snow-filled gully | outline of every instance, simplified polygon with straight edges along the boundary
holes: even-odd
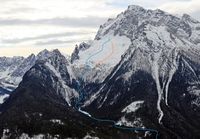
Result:
[[[152,72],[151,70],[152,74],[152,75],[156,83],[157,90],[158,96],[157,104],[157,108],[159,112],[159,118],[158,120],[160,124],[162,119],[162,118],[164,115],[164,114],[161,108],[161,105],[160,105],[163,94],[163,89],[161,89],[161,87],[159,79],[159,70],[158,61],[161,54],[161,51],[159,51],[159,52],[152,55],[151,54],[151,58],[150,60],[152,64],[151,66]]]
[[[163,98],[165,101],[165,103],[168,107],[168,96],[169,86],[173,76],[177,68],[176,58],[172,59],[171,67],[168,72],[168,73],[169,74],[165,73],[166,74],[164,75],[168,77],[167,81],[164,81],[163,83],[163,87],[161,87],[160,80],[159,81],[160,76],[159,69],[159,60],[161,56],[162,52],[162,50],[158,51],[160,52],[154,53],[152,54],[150,59],[149,60],[151,64],[151,72],[156,84],[157,92],[158,94],[157,107],[159,114],[158,120],[159,124],[163,123],[161,121],[164,115],[164,114],[161,108],[161,102]],[[177,52],[173,50],[172,49],[171,54],[174,54],[175,57],[177,57]],[[164,98],[164,94],[165,92],[165,96]]]

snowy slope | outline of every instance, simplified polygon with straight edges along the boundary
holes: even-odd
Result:
[[[5,78],[11,74],[9,73],[11,73],[23,62],[24,58],[23,57],[19,57],[15,56],[17,57],[0,57],[0,80],[4,79]]]
[[[5,95],[0,95],[0,103],[1,105],[8,96],[9,98],[9,95],[7,94],[3,94]]]
[[[90,48],[80,52],[79,57],[80,57],[78,61],[76,61],[76,63],[77,65],[86,64],[92,67],[93,67],[104,64],[109,66],[112,67],[116,65],[120,60],[121,59],[121,55],[127,50],[130,44],[130,39],[124,36],[113,36],[113,34],[108,34],[110,35],[106,35],[100,40],[95,40],[90,44]]]
[[[9,83],[8,79],[12,76],[11,75],[18,67],[20,65],[23,63],[24,59],[23,57],[19,57],[15,56],[17,57],[0,57],[0,87],[1,87],[9,91],[12,91],[15,87],[16,89],[16,84],[13,84],[13,82]],[[16,78],[14,79],[13,77],[13,80],[16,80]]]
[[[187,15],[183,15],[183,17],[177,17],[160,10],[147,10],[139,6],[132,5],[128,7],[128,9],[120,14],[114,19],[109,19],[105,24],[101,25],[99,31],[98,31],[94,41],[90,41],[87,45],[81,45],[77,47],[72,55],[72,62],[75,68],[74,71],[76,71],[78,78],[82,78],[90,82],[102,82],[109,74],[115,65],[118,64],[121,59],[121,57],[127,50],[131,44],[138,47],[147,44],[141,44],[146,41],[149,48],[146,49],[151,49],[151,52],[156,51],[161,47],[165,47],[166,51],[171,50],[175,47],[190,46],[199,44],[199,31],[200,23]],[[82,68],[81,73],[78,68]],[[85,70],[89,71],[86,74]]]
[[[113,35],[114,34],[112,31],[111,33],[106,35],[101,39],[92,41],[89,45],[90,47],[86,49],[79,51],[78,55],[79,59],[74,61],[73,64],[74,69],[75,67],[75,71],[78,69],[77,73],[76,71],[75,73],[77,77],[80,77],[89,82],[102,82],[107,76],[113,68],[121,59],[121,57],[128,48],[131,43],[130,39],[125,36]]]
[[[48,83],[49,87],[53,88],[56,92],[59,95],[67,102],[70,107],[71,105],[71,101],[73,98],[78,97],[78,93],[77,92],[73,87],[73,80],[74,78],[70,67],[70,63],[57,49],[52,51],[51,51],[49,56],[47,57],[49,58],[42,59],[38,59],[35,64],[27,73],[29,78],[35,78],[41,81],[43,84]]]
[[[122,112],[131,113],[131,112],[135,112],[136,110],[140,108],[141,104],[145,102],[143,101],[137,101],[133,102],[122,110]]]
[[[23,75],[34,65],[37,60],[42,60],[46,59],[52,55],[52,52],[45,49],[36,55],[32,54],[26,58],[20,57],[12,57],[14,58],[2,57],[0,59],[0,66],[1,64],[0,73],[0,86],[10,91],[14,90],[22,80]]]
[[[198,86],[199,75],[194,67],[200,65],[199,58],[200,56],[199,41],[198,41],[200,32],[199,28],[200,26],[200,22],[193,19],[188,15],[184,15],[181,17],[177,17],[160,10],[148,10],[138,6],[130,6],[127,10],[119,15],[114,19],[110,20],[101,27],[95,39],[99,41],[112,32],[116,35],[128,37],[131,41],[131,44],[124,53],[118,65],[113,69],[103,85],[86,101],[84,106],[95,105],[98,109],[100,108],[104,109],[109,106],[119,105],[121,104],[120,100],[128,94],[132,84],[137,84],[137,81],[132,82],[132,78],[142,71],[146,73],[152,77],[155,83],[157,95],[158,96],[154,102],[156,102],[156,108],[158,112],[157,120],[161,124],[165,114],[163,111],[163,105],[169,106],[169,88],[175,74],[181,65],[185,65],[189,68],[187,72],[192,72],[192,78],[187,79],[190,84],[195,84]],[[200,98],[196,98],[193,102],[198,102]],[[188,59],[192,61],[191,63],[186,62]],[[184,59],[180,63],[180,59]],[[121,88],[118,88],[120,84]]]
[[[53,87],[57,89],[57,91],[61,94],[68,104],[70,107],[71,105],[71,99],[74,97],[78,97],[78,93],[72,88],[69,87],[67,83],[66,83],[62,77],[60,72],[58,71],[60,70],[56,70],[56,68],[48,62],[46,62],[45,65],[58,79],[58,81],[54,81],[53,83]],[[71,79],[70,79],[71,81],[73,80]],[[65,66],[67,66],[66,64]]]

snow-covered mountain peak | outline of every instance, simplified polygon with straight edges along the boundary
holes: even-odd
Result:
[[[32,62],[36,60],[36,55],[34,54],[32,54],[26,58],[25,61],[32,61]]]
[[[92,75],[104,77],[102,79],[104,79],[114,66],[118,64],[121,59],[121,56],[133,50],[128,50],[131,45],[130,49],[135,49],[135,47],[143,47],[144,50],[149,53],[156,54],[157,51],[167,52],[177,47],[188,47],[193,46],[200,43],[200,38],[199,40],[200,33],[199,26],[198,22],[194,22],[190,16],[185,15],[181,18],[158,9],[154,10],[150,10],[134,5],[130,5],[128,9],[121,13],[114,19],[109,19],[105,24],[101,25],[98,31],[94,41],[87,43],[83,43],[76,47],[71,57],[71,62],[78,68],[84,67],[84,65],[89,65],[90,69],[96,69],[91,71],[94,73],[89,73],[86,77],[79,72],[81,77],[87,78]],[[98,73],[105,70],[109,72],[103,72],[103,75]],[[94,77],[92,76],[92,80]]]
[[[53,51],[52,49],[52,53],[56,54],[57,55],[62,55],[60,51],[58,49],[54,49]]]
[[[108,63],[113,60],[110,56],[105,62],[107,70],[110,64],[111,72],[102,70],[96,73],[94,78],[89,70],[79,77],[89,76],[85,79],[92,78],[89,80],[93,80],[97,77],[107,83],[110,81],[115,82],[119,80],[124,83],[124,86],[133,83],[130,82],[134,75],[141,71],[151,75],[155,83],[158,97],[156,106],[159,113],[158,122],[161,123],[164,113],[161,104],[163,100],[168,107],[168,92],[170,83],[179,66],[180,57],[189,57],[194,63],[199,63],[199,59],[195,55],[198,51],[197,45],[200,43],[200,28],[199,23],[187,15],[183,15],[183,17],[178,17],[158,9],[156,10],[147,10],[138,6],[129,6],[127,10],[119,15],[114,19],[109,20],[101,26],[94,40],[89,49],[78,53],[79,58],[78,62],[83,64],[86,60],[86,66],[88,62],[91,68],[96,66],[93,66],[100,58],[106,56],[98,54],[98,51],[94,52],[98,47],[100,43],[105,49],[104,54],[109,51],[109,44],[113,39],[116,47],[122,49],[123,43],[128,42],[130,43],[124,44],[125,48],[115,55],[115,59],[119,59],[112,64]],[[97,92],[95,95],[102,93],[104,97],[101,96],[102,101],[97,108],[100,108],[106,100],[111,88],[111,85],[104,85]],[[91,101],[95,100],[92,96]],[[111,97],[113,99],[117,94]],[[109,77],[107,78],[99,78],[100,77]],[[119,92],[115,89],[115,93]],[[113,104],[113,102],[109,102],[109,104]],[[93,72],[96,71],[92,69]]]
[[[37,54],[37,55],[32,54],[27,57],[28,58],[18,57],[14,57],[10,58],[4,57],[0,57],[0,63],[1,67],[0,72],[0,84],[2,84],[0,87],[2,87],[5,89],[10,89],[12,90],[16,88],[21,81],[24,74],[39,60],[45,60],[49,58],[49,57],[53,58],[54,55],[54,59],[51,61],[55,61],[56,59],[60,59],[57,57],[60,57],[64,60],[61,60],[63,64],[67,64],[67,66],[69,62],[66,62],[65,59],[58,50],[50,51],[49,51],[45,49]]]
[[[189,46],[198,44],[200,42],[199,37],[200,31],[195,28],[199,24],[196,22],[190,25],[187,21],[188,21],[188,17],[180,18],[158,9],[154,10],[150,10],[134,5],[130,5],[128,9],[121,13],[114,19],[109,19],[105,24],[101,25],[98,31],[94,41],[90,42],[89,44],[83,43],[76,47],[71,57],[71,61],[75,66],[79,68],[89,64],[89,68],[99,69],[103,71],[102,68],[110,72],[111,69],[121,60],[121,56],[126,53],[131,44],[135,44],[132,46],[141,47],[145,47],[149,53],[154,52],[154,54],[157,50],[164,49],[169,50],[175,47]],[[98,74],[94,71],[93,69],[94,75]],[[97,76],[106,77],[101,75]]]
[[[76,91],[72,88],[72,80],[74,79],[72,69],[71,71],[70,62],[64,57],[66,56],[62,55],[58,49],[55,49],[55,50],[48,52],[51,54],[48,54],[48,58],[42,59],[38,59],[35,63],[35,64],[27,73],[27,75],[25,75],[24,80],[28,79],[36,79],[46,83],[48,82],[49,86],[53,87],[59,95],[60,95],[66,100],[69,105],[71,105],[71,101],[70,100],[78,95]]]
[[[99,40],[95,40],[90,44],[85,45],[84,49],[80,49],[82,50],[76,48],[73,54],[72,55],[71,60],[76,73],[77,78],[81,78],[88,81],[89,82],[102,82],[107,76],[114,67],[121,59],[121,57],[128,48],[131,43],[131,40],[125,36],[121,36],[117,35],[115,36],[112,34],[107,34]]]
[[[48,51],[47,49],[42,50],[44,51],[39,52],[37,56],[37,60],[45,60],[49,58],[49,57],[56,56],[63,56],[59,50],[57,49],[53,49],[52,51]]]
[[[49,56],[47,60],[56,67],[63,66],[68,66],[69,65],[69,61],[65,58],[65,55],[64,57],[58,49],[54,49],[56,50],[51,51]]]
[[[39,59],[42,58],[48,57],[50,52],[46,49],[43,50],[37,54],[37,56]]]
[[[124,35],[131,39],[134,39],[138,34],[139,31],[141,33],[144,29],[145,31],[145,26],[149,24],[150,25],[155,27],[164,26],[168,32],[169,32],[174,35],[182,37],[191,37],[192,34],[196,34],[196,31],[193,30],[194,27],[199,26],[199,22],[188,15],[185,14],[181,17],[176,16],[163,11],[159,9],[153,10],[151,10],[145,9],[139,6],[138,6],[133,5],[129,6],[127,10],[126,10],[120,14],[114,19],[108,20],[105,24],[101,25],[99,30],[95,38],[97,40],[101,39],[103,37],[107,34],[109,34],[120,35],[120,36]]]
[[[12,72],[23,62],[25,58],[21,57],[17,57],[18,56],[14,57],[10,58],[12,57],[0,57],[0,81],[4,80],[6,78],[11,75]]]
[[[187,14],[183,14],[182,19],[183,21],[192,23],[196,24],[200,23],[199,21],[193,18],[189,15]]]
[[[145,12],[146,10],[142,7],[138,5],[129,5],[127,10],[125,11],[134,11],[135,13],[140,12]]]

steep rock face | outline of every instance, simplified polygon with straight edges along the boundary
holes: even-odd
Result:
[[[8,79],[8,81],[13,83],[14,84],[18,84],[21,80],[24,74],[34,65],[36,60],[36,56],[33,54],[30,55],[30,56],[23,60],[23,61],[11,74],[10,79]]]
[[[112,125],[98,123],[82,114],[72,107],[70,107],[72,99],[78,95],[76,91],[73,88],[73,78],[71,75],[69,68],[69,62],[65,58],[58,50],[53,50],[51,56],[44,60],[38,60],[34,66],[25,74],[22,81],[17,88],[11,95],[0,107],[0,136],[2,136],[10,139],[22,137],[26,136],[34,136],[38,135],[48,138],[52,137],[57,138],[75,138],[80,139],[92,136],[101,138],[112,139],[128,139],[139,135],[133,132],[122,131],[118,129],[114,129]]]
[[[121,117],[125,116],[128,121],[133,123],[132,126],[142,125],[146,127],[153,127],[159,131],[163,137],[170,138],[175,136],[182,138],[196,138],[200,135],[198,134],[200,127],[196,123],[199,119],[199,71],[199,64],[200,66],[198,55],[192,57],[187,51],[181,50],[177,55],[176,63],[177,61],[176,70],[172,73],[172,62],[168,65],[157,65],[159,70],[165,68],[164,72],[161,70],[152,74],[151,68],[151,63],[148,61],[144,64],[145,66],[134,67],[138,59],[138,55],[134,55],[134,62],[128,63],[132,59],[128,59],[122,64],[120,63],[106,80],[97,92],[93,95],[86,101],[84,106],[87,111],[92,114],[98,117],[108,117],[121,120]],[[145,101],[137,110],[130,113],[123,112],[123,109],[132,103],[139,101]],[[170,68],[169,72],[165,69],[168,67]],[[156,73],[158,73],[157,76],[152,76]],[[136,50],[135,54],[140,50]],[[138,121],[135,125],[134,121]],[[181,133],[185,130],[185,134]],[[166,75],[163,73],[169,73]]]
[[[199,72],[198,68],[200,64],[199,59],[200,53],[198,40],[200,32],[198,29],[200,23],[187,15],[183,15],[181,18],[171,15],[160,10],[147,10],[137,6],[129,6],[128,10],[118,15],[116,19],[111,19],[101,27],[97,34],[96,39],[101,40],[113,31],[115,35],[125,36],[131,39],[131,44],[122,56],[120,61],[106,77],[105,79],[98,89],[86,100],[83,106],[85,110],[94,115],[103,118],[108,117],[112,119],[118,119],[120,124],[135,126],[139,125],[142,126],[156,128],[160,133],[162,138],[198,138],[200,128],[194,121],[199,121],[199,97]],[[143,102],[137,110],[128,113],[123,110],[133,103],[141,100]],[[193,119],[196,119],[192,122],[189,122]],[[181,133],[185,130],[185,134]]]
[[[22,80],[22,78],[27,71],[35,64],[37,60],[45,60],[49,58],[50,56],[54,55],[54,53],[45,49],[36,55],[32,54],[26,58],[20,57],[15,57],[11,58],[3,57],[0,58],[1,71],[0,72],[0,87],[3,88],[4,91],[9,92],[12,92],[19,84]],[[10,95],[8,93],[6,94]]]
[[[50,87],[55,89],[56,93],[60,95],[65,99],[69,106],[70,104],[71,106],[71,98],[76,97],[78,96],[77,92],[72,88],[71,88],[73,85],[73,81],[72,83],[73,78],[69,73],[70,70],[67,70],[71,67],[69,67],[69,63],[66,59],[58,50],[55,50],[51,52],[51,56],[48,57],[48,59],[40,60],[38,60],[34,66],[26,73],[27,75],[23,78],[27,78],[26,77],[30,80],[36,78],[40,79],[44,84],[48,84]]]
[[[15,70],[16,67],[21,64],[24,59],[23,57],[11,57],[13,58],[7,57],[0,57],[0,67],[1,65],[0,74],[1,72],[0,76],[1,74],[1,79],[7,76],[6,72],[7,74],[7,72]]]
[[[15,84],[11,83],[9,83],[8,84],[7,79],[11,77],[11,73],[15,71],[17,69],[18,65],[19,65],[23,62],[24,58],[23,57],[19,57],[15,56],[16,57],[0,57],[0,104],[2,104],[9,96],[11,91],[15,89],[16,88]]]
[[[71,56],[71,60],[72,64],[74,61],[79,59],[79,51],[82,51],[87,49],[91,46],[90,45],[84,42],[82,43],[78,46],[76,46]]]
[[[21,63],[22,65],[22,63],[24,59],[23,57],[11,57],[13,58],[7,57],[0,57],[0,86],[5,89],[9,91],[13,90],[15,87],[15,85],[11,83],[8,83],[6,80],[11,77],[12,72],[14,72]]]
[[[23,75],[34,65],[37,60],[44,60],[46,59],[52,55],[52,52],[45,49],[45,50],[42,51],[38,53],[38,55],[31,54],[31,55],[24,59],[22,63],[18,65],[18,66],[11,74],[10,80],[17,85],[19,84],[22,79]]]
[[[93,41],[88,42],[88,44],[81,44],[78,48],[77,46],[72,54],[71,59],[74,71],[77,78],[82,78],[85,82],[92,83],[101,83],[108,75],[116,64],[120,61],[121,57],[128,48],[131,43],[131,39],[125,36],[114,35],[113,32],[111,32],[102,37],[102,39],[98,40],[96,39]]]
[[[156,10],[147,10],[139,6],[138,6],[133,5],[129,6],[127,10],[118,15],[116,19],[111,19],[103,25],[100,28],[96,36],[96,39],[100,39],[107,34],[112,31],[116,34],[124,35],[130,38],[134,38],[134,36],[144,30],[144,26],[148,24],[158,27],[159,26],[165,26],[168,31],[174,35],[176,34],[177,36],[186,38],[190,38],[195,37],[191,40],[197,39],[197,35],[199,35],[199,33],[198,28],[200,24],[199,21],[193,19],[188,15],[184,14],[181,18],[175,16],[158,9]]]
[[[130,45],[130,44],[139,45],[140,42],[147,42],[147,45],[150,46],[152,51],[156,51],[160,47],[164,47],[167,49],[171,49],[175,46],[182,46],[199,45],[198,40],[200,34],[198,28],[200,27],[200,23],[192,18],[188,15],[184,15],[180,18],[160,10],[147,10],[141,7],[132,5],[128,7],[128,9],[120,14],[114,19],[110,19],[104,24],[100,28],[96,36],[94,41],[89,42],[87,49],[80,49],[77,47],[72,55],[73,59],[72,62],[75,68],[75,71],[78,70],[77,75],[78,77],[82,76],[88,82],[101,82],[108,76],[115,65],[119,63],[122,55],[126,52]],[[90,66],[90,72],[84,72],[84,69]],[[85,74],[79,76],[79,68],[83,70],[80,72]]]

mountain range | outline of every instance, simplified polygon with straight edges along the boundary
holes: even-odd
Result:
[[[36,55],[33,54],[26,58],[17,56],[12,58],[0,57],[0,104],[0,135],[4,138],[79,138],[89,139],[91,138],[98,139],[130,139],[134,138],[155,139],[196,139],[200,138],[200,42],[200,22],[185,14],[182,16],[178,17],[158,9],[154,10],[145,9],[139,6],[131,5],[128,9],[121,13],[115,19],[110,19],[100,27],[93,41],[88,42],[84,42],[77,46],[71,56],[67,58],[56,49],[52,51],[45,50]]]

